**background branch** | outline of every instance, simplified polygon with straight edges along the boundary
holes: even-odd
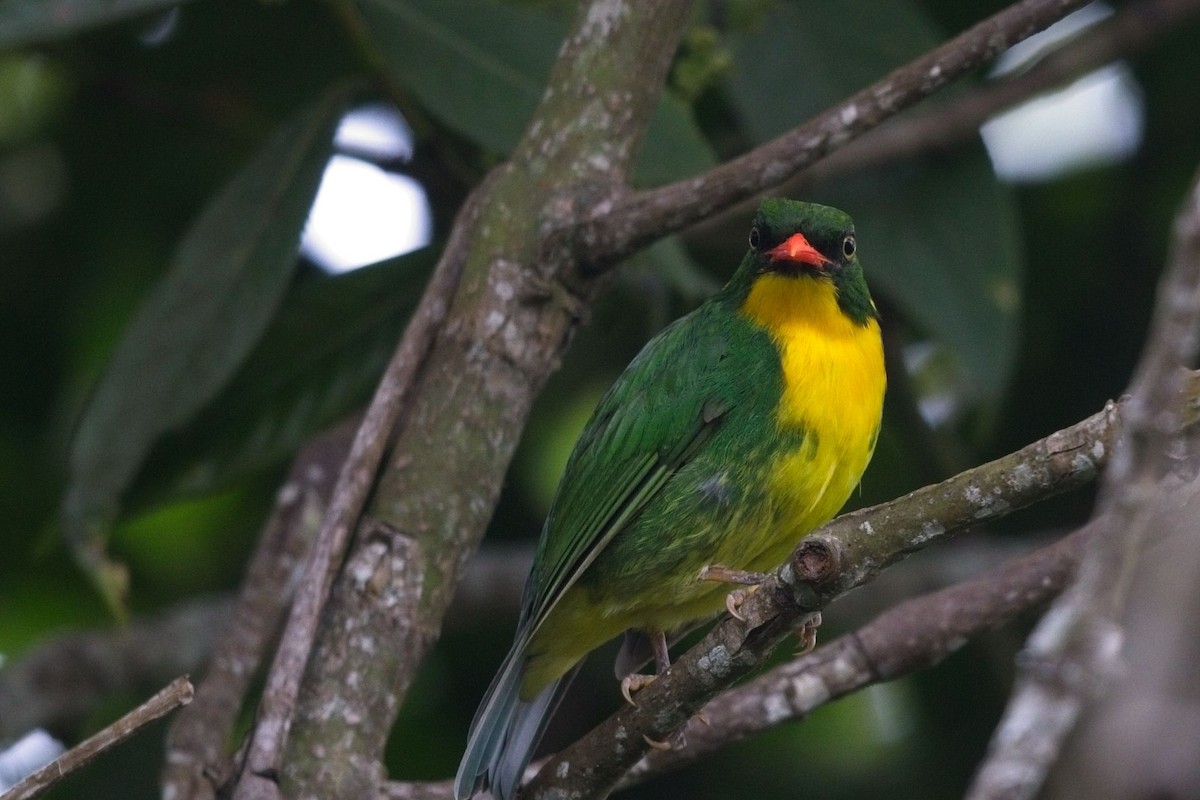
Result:
[[[312,542],[326,511],[335,478],[339,473],[360,420],[356,417],[312,439],[295,457],[248,566],[236,602],[218,606],[225,613],[213,621],[209,630],[222,630],[191,704],[175,717],[168,731],[162,779],[164,793],[183,798],[210,798],[229,769],[225,753],[244,701],[270,642],[277,635]],[[178,634],[166,636],[162,641],[178,642]]]
[[[1200,645],[1195,634],[1200,605],[1200,586],[1194,578],[1200,568],[1200,548],[1196,548],[1196,509],[1200,501],[1200,483],[1194,477],[1168,481],[1153,504],[1152,539],[1136,570],[1123,619],[1126,645],[1112,687],[1091,701],[1082,713],[1076,730],[1067,741],[1060,759],[1051,772],[1043,796],[1050,798],[1086,797],[1096,800],[1132,800],[1151,797],[1181,798],[1193,795],[1200,780],[1200,700],[1194,674]],[[1179,613],[1164,613],[1164,609],[1176,609]]]
[[[46,728],[64,738],[78,738],[71,734],[106,699],[116,695],[145,696],[178,675],[203,667],[223,622],[228,620],[233,604],[232,598],[198,598],[154,617],[114,630],[63,633],[47,640],[0,669],[0,741],[11,741],[35,728]]]
[[[1200,173],[1192,184],[1175,222],[1171,257],[1161,282],[1149,336],[1131,386],[1126,425],[1104,483],[1099,509],[1103,526],[1081,567],[1078,579],[1047,614],[1030,637],[1022,662],[1021,676],[983,764],[967,796],[971,798],[1028,798],[1037,793],[1086,701],[1111,679],[1114,663],[1123,643],[1120,621],[1130,581],[1152,519],[1160,482],[1172,465],[1172,446],[1182,431],[1183,413],[1176,400],[1187,379],[1182,368],[1195,358],[1197,324],[1200,319]]]
[[[994,116],[1036,96],[1058,88],[1120,58],[1137,53],[1200,13],[1198,0],[1138,0],[1118,8],[1114,14],[1044,55],[1028,68],[990,80],[967,94],[949,101],[943,107],[895,119],[868,132],[805,169],[788,184],[785,194],[802,196],[807,187],[850,173],[935,152],[944,151],[977,136],[981,125]]]
[[[141,705],[13,786],[2,795],[3,800],[31,800],[43,794],[65,778],[88,764],[113,747],[121,743],[146,726],[178,707],[192,701],[193,687],[186,677],[180,677]]]

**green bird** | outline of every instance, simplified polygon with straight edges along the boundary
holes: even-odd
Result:
[[[860,266],[853,221],[838,209],[783,199],[764,199],[749,233],[749,250],[729,282],[716,296],[651,339],[601,400],[571,454],[538,543],[513,644],[476,713],[454,787],[459,800],[488,788],[501,800],[511,799],[547,722],[577,665],[588,652],[625,632],[628,642],[650,642],[659,672],[669,664],[666,635],[722,610],[728,589],[702,576],[769,570],[783,561],[804,535],[836,514],[860,480],[877,441],[886,381],[878,317]],[[643,676],[627,677],[625,691],[647,682]]]

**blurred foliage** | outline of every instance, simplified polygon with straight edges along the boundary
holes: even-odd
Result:
[[[83,508],[83,540],[128,566],[133,611],[157,610],[197,593],[235,587],[282,470],[299,443],[365,404],[467,190],[509,152],[526,126],[573,10],[571,3],[471,0],[293,0],[286,2],[8,0],[0,5],[0,539],[0,651],[9,661],[53,631],[113,624],[63,543],[63,509]],[[811,188],[811,198],[845,207],[859,223],[863,257],[894,346],[912,372],[893,362],[886,430],[856,505],[879,501],[1023,444],[1089,414],[1123,389],[1141,343],[1172,214],[1200,156],[1200,96],[1192,90],[1191,30],[1178,32],[1132,63],[1146,100],[1145,139],[1132,160],[1015,188],[995,181],[980,143]],[[847,5],[829,0],[700,2],[638,164],[638,184],[653,185],[690,175],[795,125],[1003,4],[925,0]],[[667,781],[693,796],[791,796],[798,785],[812,798],[957,796],[981,752],[1006,690],[1012,633],[975,643],[933,671],[848,699]],[[564,458],[595,399],[649,336],[711,292],[732,270],[743,251],[747,211],[742,208],[636,255],[601,302],[536,407],[489,536],[497,540],[535,537]],[[416,134],[410,161],[380,164],[421,181],[433,213],[433,246],[344,275],[327,275],[298,250],[299,235],[341,111],[349,103],[383,100],[397,108]],[[475,704],[509,642],[510,621],[483,620],[448,632],[423,670],[392,740],[398,777],[440,778],[452,773]],[[59,797],[152,796],[157,742],[145,735],[64,788]],[[552,744],[581,731],[617,702],[608,660],[592,658],[549,735]],[[1083,492],[1017,516],[990,534],[1013,536],[1080,520],[1090,500]],[[114,698],[68,737],[96,729],[140,698]],[[913,410],[918,403],[942,409],[930,424]],[[658,797],[660,781],[631,791],[630,797]],[[826,617],[830,636],[839,630],[836,608]]]

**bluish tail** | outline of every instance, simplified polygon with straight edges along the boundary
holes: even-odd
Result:
[[[509,653],[484,697],[472,723],[465,752],[455,779],[454,792],[457,800],[466,800],[476,792],[490,789],[497,800],[510,800],[514,795],[527,765],[572,673],[549,684],[532,700],[527,702],[520,700],[519,693],[525,658],[523,648],[519,644]]]

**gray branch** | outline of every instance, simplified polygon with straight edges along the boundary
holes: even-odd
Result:
[[[967,795],[972,800],[1017,800],[1036,795],[1085,704],[1110,681],[1124,634],[1120,621],[1132,575],[1153,518],[1160,484],[1173,465],[1173,445],[1180,440],[1184,413],[1176,400],[1187,382],[1183,368],[1195,358],[1197,322],[1200,318],[1200,179],[1198,175],[1175,222],[1171,256],[1160,286],[1150,333],[1131,386],[1126,425],[1104,483],[1098,511],[1101,529],[1081,566],[1078,579],[1045,616],[1028,641],[1021,674],[1005,714],[992,739],[988,756]]]

